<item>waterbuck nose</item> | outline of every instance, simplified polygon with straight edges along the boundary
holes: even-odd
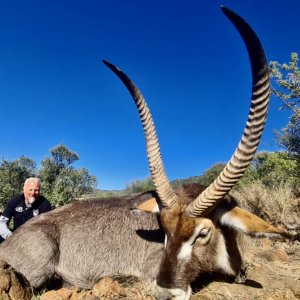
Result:
[[[158,300],[189,300],[191,295],[192,291],[190,286],[188,286],[187,290],[184,290],[180,288],[164,288],[158,285],[155,280],[155,298]]]
[[[158,300],[168,300],[172,299],[173,295],[166,289],[160,288],[156,290],[155,298]]]

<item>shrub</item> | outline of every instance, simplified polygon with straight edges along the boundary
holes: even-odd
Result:
[[[126,184],[126,193],[131,194],[142,192],[145,192],[154,189],[154,186],[151,178],[149,177],[143,180],[136,180],[129,184]]]
[[[232,194],[242,206],[259,216],[276,225],[281,225],[288,229],[293,229],[300,228],[299,207],[296,202],[296,198],[290,186],[286,184],[279,184],[271,188],[264,185],[260,182],[256,182],[232,191]]]

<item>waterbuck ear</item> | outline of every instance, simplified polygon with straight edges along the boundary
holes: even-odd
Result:
[[[160,206],[157,201],[156,198],[152,198],[143,202],[136,207],[136,209],[153,213],[159,214],[161,209],[160,210]]]
[[[237,206],[233,207],[228,210],[221,210],[218,214],[219,221],[222,225],[230,227],[242,232],[251,236],[262,237],[266,237],[289,238],[292,236],[284,231],[269,224],[265,221],[259,217],[253,214],[248,211]]]

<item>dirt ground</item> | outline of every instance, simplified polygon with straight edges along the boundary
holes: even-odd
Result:
[[[191,300],[230,300],[234,299],[267,300],[300,299],[300,241],[286,242],[272,241],[264,239],[260,240],[254,239],[247,239],[244,246],[245,250],[244,259],[244,273],[237,279],[235,283],[227,283],[223,281],[213,281],[204,285],[198,292],[194,290]],[[143,300],[153,300],[154,298],[149,289],[141,281],[123,281],[119,278],[115,279],[108,278],[104,278],[90,291],[72,291],[64,289],[57,291],[51,291],[33,299],[48,300],[77,300],[120,299]]]
[[[273,242],[269,240],[248,240],[246,246],[244,258],[245,264],[245,275],[240,278],[240,283],[236,283],[212,282],[205,287],[200,291],[192,296],[191,300],[217,300],[248,299],[267,300],[300,299],[300,241],[288,242]]]

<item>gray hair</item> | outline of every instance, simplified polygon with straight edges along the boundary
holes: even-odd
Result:
[[[37,177],[29,177],[31,178],[27,178],[24,183],[24,187],[27,183],[32,182],[38,182],[41,187],[41,179]]]

